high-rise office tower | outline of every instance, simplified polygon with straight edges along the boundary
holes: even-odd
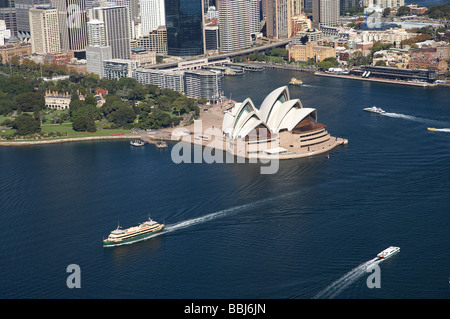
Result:
[[[248,0],[249,2],[249,18],[250,32],[253,33],[259,33],[260,31],[260,7],[261,1],[259,0]]]
[[[32,51],[34,53],[40,54],[57,53],[61,51],[58,15],[57,9],[49,6],[44,7],[29,8],[29,23],[31,35]]]
[[[339,0],[313,0],[313,26],[317,27],[326,26],[334,27],[338,25],[339,14],[340,10],[340,5]]]
[[[141,18],[141,22],[142,34],[146,35],[152,32],[152,30],[162,25],[166,25],[165,18],[165,13],[164,0],[141,0],[140,3]]]
[[[95,19],[93,19],[87,23],[88,39],[88,45],[92,46],[96,45],[105,46],[107,45],[105,27],[105,23],[102,21]]]
[[[58,18],[60,30],[61,44],[61,50],[80,51],[84,51],[87,44],[87,19],[84,0],[51,0],[52,6],[58,10]]]
[[[219,26],[220,51],[227,52],[250,47],[251,43],[250,8],[250,0],[225,0],[220,3],[219,20],[220,21]]]
[[[267,37],[271,38],[280,39],[289,38],[292,33],[292,24],[291,20],[292,14],[292,0],[266,0],[266,29]]]
[[[15,0],[0,0],[0,20],[4,20],[6,25],[7,29],[11,30],[11,34],[13,37],[17,31],[17,23],[15,9]]]
[[[17,25],[17,30],[20,36],[25,37],[30,37],[30,32],[29,15],[28,13],[30,8],[33,8],[34,6],[45,5],[50,4],[50,0],[15,0],[15,6]]]
[[[168,48],[168,54],[176,56],[184,56],[203,55],[205,51],[204,49],[203,20],[203,0],[165,0],[165,18],[167,30]]]
[[[130,43],[131,39],[130,34],[130,29],[128,8],[124,6],[112,6],[110,7],[102,7],[94,8],[93,12],[94,14],[94,18],[103,22],[105,31],[106,41],[106,45],[111,47],[113,59],[131,59],[131,48]]]

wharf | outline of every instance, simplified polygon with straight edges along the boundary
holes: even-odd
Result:
[[[379,78],[364,78],[360,76],[352,75],[339,74],[327,73],[318,71],[314,73],[314,75],[341,78],[356,80],[366,81],[377,82],[392,84],[408,85],[412,86],[427,87],[433,87],[438,85],[433,83],[419,82],[412,82],[408,81],[398,80]]]

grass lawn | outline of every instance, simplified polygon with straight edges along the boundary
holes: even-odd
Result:
[[[47,139],[53,139],[70,138],[81,137],[104,136],[109,136],[113,134],[129,134],[133,132],[130,130],[115,129],[111,129],[99,130],[93,133],[85,132],[77,132],[72,129],[72,123],[68,122],[61,124],[48,124],[44,123],[41,127],[41,133],[50,133],[55,132],[60,133],[63,135],[54,137]],[[4,137],[9,135],[13,135],[16,131],[12,129],[5,129],[0,131],[0,136]],[[98,122],[97,125],[98,128]]]

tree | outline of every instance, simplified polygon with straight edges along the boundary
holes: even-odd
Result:
[[[390,15],[391,9],[389,8],[385,8],[382,13],[383,17],[386,17]]]
[[[95,123],[91,110],[88,108],[86,108],[84,113],[78,115],[75,119],[72,124],[72,128],[76,131],[83,132],[95,132],[96,130]]]
[[[31,116],[27,114],[23,114],[19,116],[14,120],[12,128],[17,130],[17,134],[21,136],[28,135],[40,132],[41,128],[40,127],[40,123]]]
[[[410,8],[406,6],[402,6],[400,7],[399,7],[396,14],[397,16],[401,16],[408,15],[410,12]]]
[[[375,64],[375,66],[386,66],[386,63],[382,60],[378,60]]]
[[[43,95],[41,93],[37,92],[23,92],[25,93],[21,93],[15,97],[15,101],[18,109],[19,109],[23,112],[33,112],[42,110],[45,106],[45,99]]]

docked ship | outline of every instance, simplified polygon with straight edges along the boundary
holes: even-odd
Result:
[[[381,252],[377,254],[377,257],[381,259],[385,259],[392,256],[400,251],[400,247],[391,246]]]
[[[103,246],[108,247],[132,243],[146,239],[152,235],[163,230],[165,224],[160,224],[150,219],[136,226],[131,227],[126,229],[123,229],[119,226],[111,232],[107,239],[103,239]]]
[[[386,112],[382,109],[378,107],[374,106],[372,107],[364,108],[364,112],[365,111],[376,113],[382,114]]]
[[[144,146],[145,142],[141,140],[132,140],[134,141],[130,141],[130,143],[132,146],[141,147],[139,146]]]
[[[294,85],[303,85],[303,81],[299,79],[297,79],[294,77],[290,80],[289,84]]]

